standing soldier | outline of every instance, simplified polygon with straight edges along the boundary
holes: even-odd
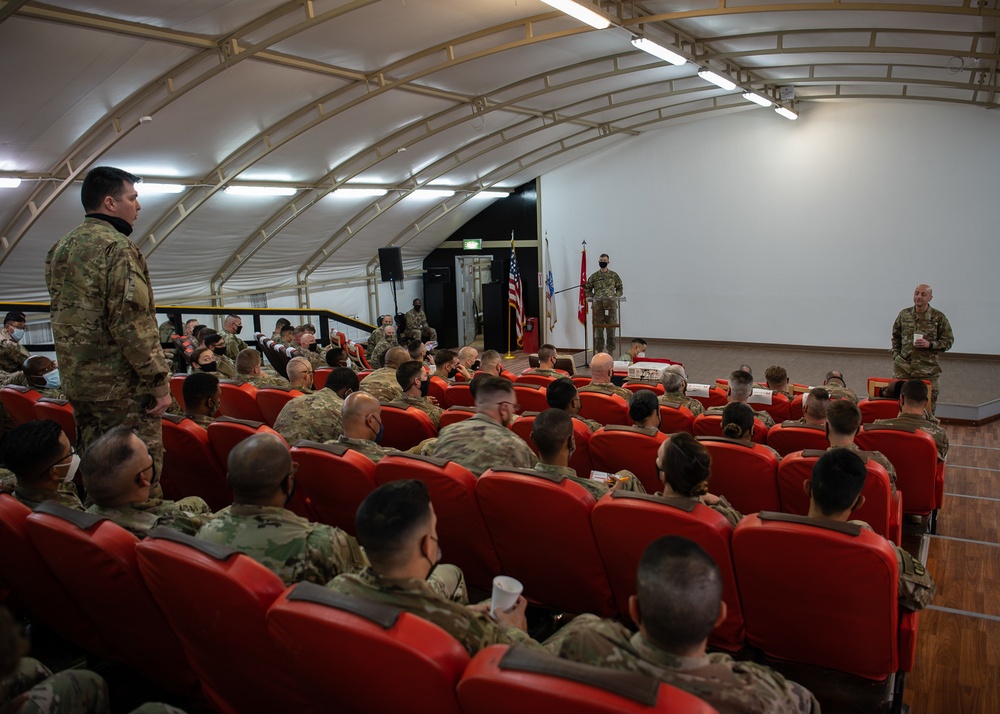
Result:
[[[146,262],[138,247],[128,239],[140,208],[135,184],[141,179],[118,168],[96,167],[85,178],[80,196],[87,215],[83,223],[56,243],[46,256],[45,277],[51,301],[52,326],[63,388],[74,409],[78,438],[77,449],[82,453],[100,436],[121,423],[134,430],[145,444],[154,461],[150,498],[159,498],[163,448],[160,417],[171,404],[168,364],[160,345],[153,294]]]
[[[912,307],[901,310],[893,325],[892,338],[893,377],[901,379],[927,379],[931,384],[931,411],[935,411],[939,390],[939,378],[941,371],[937,355],[950,349],[955,341],[950,323],[945,314],[929,306],[933,296],[931,287],[923,283],[915,288]]]
[[[594,354],[602,352],[613,352],[617,346],[616,331],[618,324],[618,303],[615,299],[623,296],[623,284],[618,274],[608,268],[610,260],[608,254],[601,254],[599,258],[599,270],[591,274],[585,284],[585,295],[593,300],[593,326]]]

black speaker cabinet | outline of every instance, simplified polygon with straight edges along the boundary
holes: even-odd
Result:
[[[378,249],[379,262],[380,266],[381,279],[384,283],[391,280],[398,281],[403,281],[403,267],[400,247],[383,247]]]

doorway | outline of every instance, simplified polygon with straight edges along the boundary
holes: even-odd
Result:
[[[461,255],[456,257],[456,277],[458,334],[460,338],[459,346],[471,345],[481,339],[483,332],[482,285],[491,281],[492,271],[492,257],[488,255]]]

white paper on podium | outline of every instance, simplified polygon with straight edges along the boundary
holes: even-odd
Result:
[[[624,361],[617,361],[617,360],[613,362],[613,372],[627,372],[631,363]]]
[[[685,395],[691,397],[704,397],[706,398],[710,396],[710,385],[706,384],[695,384],[689,383],[685,391]]]
[[[759,388],[754,388],[748,400],[748,403],[755,404],[759,404],[772,405],[772,391],[767,389]]]

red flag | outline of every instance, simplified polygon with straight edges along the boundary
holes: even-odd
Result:
[[[586,326],[587,306],[585,291],[585,285],[587,280],[586,255],[585,242],[582,251],[579,298],[578,319],[582,325]]]
[[[514,308],[515,312],[516,336],[517,345],[522,345],[524,320],[524,307],[522,289],[522,283],[512,238],[511,245],[511,261],[509,277],[509,285],[508,300],[509,306]]]

